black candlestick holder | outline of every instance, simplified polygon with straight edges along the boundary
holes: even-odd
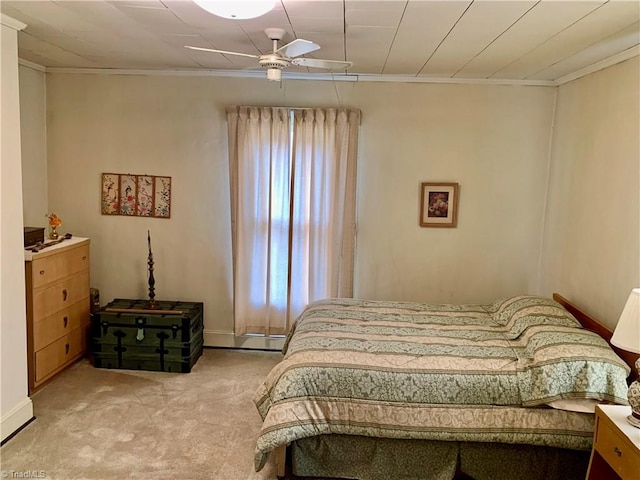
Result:
[[[155,281],[153,272],[154,268],[154,262],[151,247],[150,233],[148,230],[148,262],[147,260],[148,268],[148,274],[149,296],[149,300],[147,303],[147,309],[156,309],[157,305],[155,299]]]

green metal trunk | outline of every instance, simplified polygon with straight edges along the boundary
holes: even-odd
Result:
[[[100,368],[114,368],[188,373],[202,354],[203,346],[203,302],[157,301],[150,309],[146,300],[116,299],[93,314],[91,326],[92,350],[94,366]]]

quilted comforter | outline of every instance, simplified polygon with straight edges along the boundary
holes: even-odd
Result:
[[[600,336],[584,329],[563,307],[546,297],[518,296],[483,305],[430,305],[414,303],[329,299],[312,303],[300,316],[286,340],[283,361],[274,368],[255,394],[254,401],[264,422],[256,446],[256,469],[260,471],[273,448],[300,438],[331,433],[393,438],[520,443],[586,450],[590,448],[593,431],[593,415],[549,408],[547,403],[561,399],[590,399],[626,405],[628,367]]]

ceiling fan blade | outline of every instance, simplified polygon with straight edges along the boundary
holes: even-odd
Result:
[[[338,61],[317,59],[305,58],[297,58],[290,61],[294,65],[316,68],[333,69],[344,69],[348,68],[352,66],[352,62],[344,61]]]
[[[316,50],[320,49],[320,46],[310,41],[302,39],[296,39],[291,42],[279,48],[275,53],[280,53],[286,56],[291,58],[306,54]]]
[[[248,54],[237,52],[225,51],[221,50],[205,48],[201,47],[189,46],[185,46],[185,48],[203,51],[223,54],[241,56],[252,58],[261,58],[257,55]]]

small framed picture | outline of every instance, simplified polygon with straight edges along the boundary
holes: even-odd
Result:
[[[458,202],[458,195],[459,187],[458,183],[436,182],[421,182],[420,207],[420,227],[457,227]]]

